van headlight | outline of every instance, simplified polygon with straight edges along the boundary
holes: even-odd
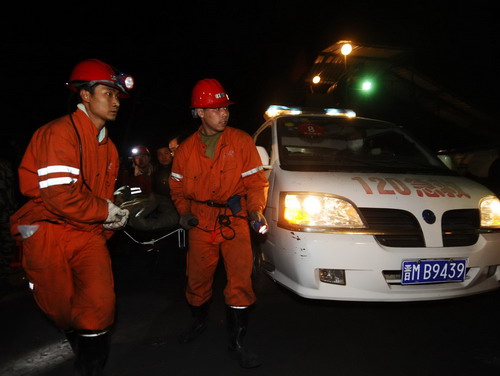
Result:
[[[299,230],[316,232],[327,231],[331,231],[336,229],[343,230],[353,228],[359,229],[367,227],[354,204],[348,200],[344,198],[328,194],[305,192],[280,192],[280,212],[278,224],[282,227]]]
[[[487,196],[481,200],[480,205],[480,210],[481,228],[500,228],[500,200],[495,196]]]

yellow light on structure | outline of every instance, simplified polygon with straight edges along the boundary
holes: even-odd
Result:
[[[318,75],[317,75],[313,77],[312,82],[315,84],[319,83],[321,81],[321,77]]]
[[[346,56],[350,54],[352,51],[352,45],[348,43],[345,43],[341,48],[341,53]]]

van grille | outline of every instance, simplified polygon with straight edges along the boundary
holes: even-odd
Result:
[[[475,244],[477,241],[479,236],[478,231],[480,224],[480,215],[479,210],[473,209],[462,209],[460,210],[451,210],[444,213],[442,220],[443,244],[445,247],[464,246]]]
[[[394,209],[366,208],[359,208],[370,229],[376,238],[378,242],[385,246],[392,247],[425,247],[425,240],[419,223],[413,214],[404,210]],[[479,211],[476,209],[463,209],[445,212],[442,218],[442,229],[443,243],[444,247],[468,246],[474,244],[478,239],[479,217]]]

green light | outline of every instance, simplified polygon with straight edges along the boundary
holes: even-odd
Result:
[[[357,82],[356,89],[360,94],[367,97],[373,95],[376,90],[377,90],[377,82],[370,76],[363,76],[365,77],[360,77]]]
[[[372,88],[372,82],[367,80],[363,81],[362,84],[361,89],[364,91],[370,91]]]

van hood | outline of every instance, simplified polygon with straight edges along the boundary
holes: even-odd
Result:
[[[275,193],[279,191],[301,191],[322,193],[340,196],[352,202],[359,207],[366,207],[404,209],[411,211],[430,208],[436,212],[440,212],[453,209],[463,209],[478,208],[480,200],[485,196],[494,195],[492,191],[480,184],[467,178],[457,176],[439,175],[341,172],[310,172],[286,171],[280,170],[277,175]]]

